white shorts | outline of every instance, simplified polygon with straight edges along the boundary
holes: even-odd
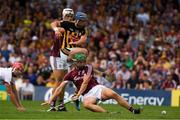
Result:
[[[67,61],[68,56],[66,55],[61,51],[60,53],[61,57],[58,57],[50,56],[50,63],[53,70],[68,70],[70,66],[70,62],[69,64]]]
[[[106,87],[102,85],[97,85],[95,86],[90,90],[89,91],[89,92],[84,95],[84,98],[91,97],[93,96],[94,97],[97,99],[102,100],[101,98],[102,90]]]

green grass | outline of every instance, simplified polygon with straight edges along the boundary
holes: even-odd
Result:
[[[81,106],[81,111],[76,111],[74,107],[74,104],[71,103],[66,105],[68,110],[68,112],[47,112],[45,111],[49,108],[40,106],[40,102],[24,101],[23,104],[26,108],[26,111],[22,113],[23,112],[18,112],[12,104],[12,103],[5,101],[0,101],[0,119],[49,119],[47,120],[54,119],[84,119],[94,120],[97,119],[143,119],[180,119],[180,108],[178,107],[174,107],[160,106],[162,107],[154,106],[143,106],[144,108],[142,114],[138,115],[134,115],[125,109],[116,105],[104,105],[102,106],[112,112],[120,112],[118,113],[96,113],[89,111],[85,109]],[[166,115],[162,115],[161,112],[162,110],[166,110],[167,112],[167,114]]]

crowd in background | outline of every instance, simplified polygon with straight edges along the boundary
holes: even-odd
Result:
[[[93,65],[95,69],[102,72],[102,75],[97,74],[97,78],[100,83],[112,88],[144,89],[161,89],[170,90],[180,88],[180,24],[180,0],[66,0],[18,0],[20,1],[9,0],[5,1],[0,1],[0,66],[5,67],[9,66],[16,61],[20,61],[24,63],[25,67],[25,80],[18,81],[17,85],[24,83],[39,86],[53,87],[55,83],[49,61],[50,51],[53,39],[53,32],[50,26],[51,22],[56,19],[61,19],[63,8],[68,7],[72,8],[75,12],[80,11],[87,13],[89,19],[87,27],[88,31],[87,47],[89,51],[87,62]]]

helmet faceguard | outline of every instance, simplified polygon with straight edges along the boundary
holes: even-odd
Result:
[[[65,10],[64,8],[62,13],[63,19],[67,19],[67,17],[73,19],[74,15],[74,13],[73,9],[69,8],[65,8]]]
[[[87,19],[87,14],[86,14],[82,12],[77,12],[75,16],[75,18],[76,22],[75,22],[77,27],[82,28],[86,26],[88,18]]]

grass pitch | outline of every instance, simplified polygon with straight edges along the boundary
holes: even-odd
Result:
[[[76,110],[73,103],[67,104],[66,106],[68,110],[67,112],[47,112],[45,111],[49,108],[40,106],[41,102],[28,101],[24,101],[23,104],[25,106],[26,110],[25,112],[20,112],[16,111],[15,107],[13,106],[11,102],[7,101],[0,101],[0,119],[34,119],[45,119],[49,120],[54,119],[83,119],[83,120],[87,119],[91,120],[100,119],[109,119],[107,120],[114,119],[167,119],[167,120],[171,119],[175,119],[180,120],[180,107],[174,107],[160,106],[162,107],[156,106],[143,106],[144,109],[141,115],[135,115],[131,113],[125,109],[116,105],[101,105],[109,111],[113,112],[111,113],[96,113],[89,111],[85,109],[81,106],[81,111],[76,111]],[[166,110],[167,114],[163,115],[160,112],[164,110]]]

